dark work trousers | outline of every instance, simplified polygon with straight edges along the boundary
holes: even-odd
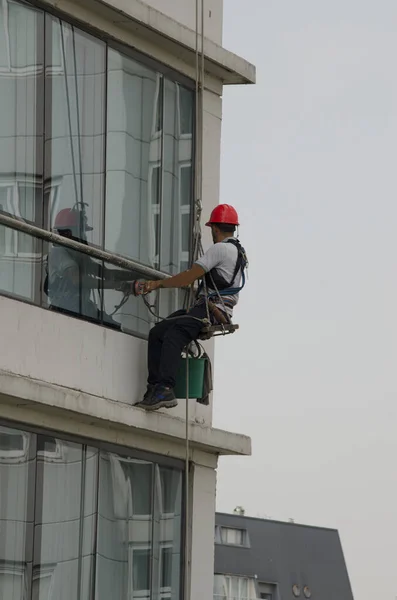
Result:
[[[200,332],[204,325],[201,321],[189,317],[195,317],[198,319],[202,319],[206,318],[206,308],[204,302],[200,305],[194,306],[188,313],[184,310],[180,310],[169,316],[172,318],[161,321],[154,326],[149,333],[148,348],[148,384],[155,384],[159,383],[171,388],[175,387],[178,368],[180,363],[182,350],[192,341],[198,338]]]

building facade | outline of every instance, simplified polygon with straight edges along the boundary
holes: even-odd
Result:
[[[253,600],[257,598],[268,600],[292,600],[296,598],[318,600],[353,600],[353,596],[338,531],[331,529],[301,525],[291,522],[282,522],[248,517],[241,515],[217,513],[215,520],[215,555],[214,600]]]
[[[223,85],[254,83],[255,67],[222,48],[222,0],[207,0],[198,22],[204,24],[204,80],[198,96],[196,5],[195,0],[56,0],[42,1],[0,0],[0,214],[14,221],[0,221],[0,315],[3,351],[0,356],[0,600],[200,599],[212,597],[214,568],[213,541],[217,459],[220,454],[250,454],[250,438],[212,428],[212,396],[208,406],[189,400],[187,447],[184,402],[174,409],[150,414],[134,406],[145,390],[147,333],[155,320],[138,297],[125,298],[122,284],[127,270],[59,244],[55,245],[39,232],[56,231],[65,209],[77,216],[75,237],[86,246],[131,260],[136,266],[133,277],[141,277],[145,268],[162,277],[188,267],[192,254],[194,177],[197,172],[197,101],[202,107],[202,192],[203,218],[219,200],[220,145]],[[163,290],[156,300],[155,311],[165,316],[183,301],[180,293]],[[73,296],[50,276],[61,264],[77,273]],[[22,231],[17,223],[28,224],[31,229]],[[212,340],[205,348],[213,356]]]

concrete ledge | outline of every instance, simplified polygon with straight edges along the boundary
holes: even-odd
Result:
[[[81,423],[108,428],[115,432],[130,431],[153,438],[168,440],[174,444],[185,444],[186,421],[159,412],[148,413],[141,409],[104,398],[80,392],[76,390],[28,378],[4,371],[0,371],[0,417],[11,418],[30,424],[30,419],[24,416],[24,410],[50,413],[58,417],[54,422],[54,429],[64,431],[61,418],[77,420]],[[251,455],[251,439],[246,436],[191,423],[189,423],[189,437],[192,450],[197,449],[214,455]],[[11,405],[18,407],[20,412],[12,411],[17,417],[11,417],[7,408]]]
[[[63,10],[72,15],[80,13],[72,9],[72,4],[88,10],[96,15],[104,18],[106,22],[117,25],[132,32],[139,37],[147,39],[158,47],[163,47],[172,54],[179,57],[187,64],[196,67],[196,33],[192,30],[139,0],[79,0],[79,2],[72,2],[65,0],[43,0],[41,4],[48,4],[59,10]],[[256,82],[256,71],[255,66],[240,57],[218,45],[205,37],[204,44],[205,68],[206,73],[213,76],[222,81],[223,84],[251,84]]]

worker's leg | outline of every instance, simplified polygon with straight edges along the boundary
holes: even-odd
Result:
[[[181,352],[191,341],[197,338],[203,326],[202,320],[206,315],[205,305],[192,308],[188,315],[181,312],[160,329],[160,327],[153,337],[152,348],[156,348],[157,353],[161,347],[160,359],[152,369],[149,382],[157,380],[156,384],[152,390],[148,390],[143,401],[139,405],[148,410],[156,410],[161,407],[165,407],[170,408],[177,405],[177,402],[173,388],[175,387],[177,371],[181,358]],[[154,354],[152,355],[154,363]]]
[[[206,315],[206,310],[204,305],[192,308],[188,315],[178,318],[174,323],[174,325],[167,330],[164,336],[161,352],[161,357],[159,371],[159,383],[166,387],[174,388],[176,384],[176,377],[181,358],[181,352],[191,341],[197,338],[203,326],[202,320]]]
[[[160,372],[159,374],[163,342],[168,330],[173,327],[175,322],[173,318],[182,315],[186,313],[183,309],[170,315],[172,319],[168,320],[166,319],[157,323],[150,331],[148,342],[148,384],[152,386],[160,382]]]

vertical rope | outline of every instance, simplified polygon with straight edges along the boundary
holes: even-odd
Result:
[[[189,457],[190,452],[189,443],[189,356],[188,347],[186,347],[186,412],[185,416],[186,418],[185,425],[186,429],[185,442],[185,559],[184,563],[185,567],[184,582],[184,600],[188,600],[190,596],[189,591],[189,564],[190,542],[189,519],[188,520],[189,510],[189,468],[190,464]]]
[[[201,0],[201,66],[200,62],[199,37],[200,19],[199,0],[196,0],[196,49],[195,98],[195,155],[194,216],[194,229],[193,262],[197,259],[202,250],[201,237],[202,188],[203,142],[203,100],[204,78],[204,0]],[[190,512],[189,501],[189,468],[190,464],[189,457],[190,453],[189,434],[189,349],[187,346],[186,351],[186,405],[185,424],[186,428],[185,436],[185,545],[184,600],[189,600],[190,596],[189,565],[190,546],[189,517]],[[193,284],[189,293],[189,307],[191,306],[193,297]]]

